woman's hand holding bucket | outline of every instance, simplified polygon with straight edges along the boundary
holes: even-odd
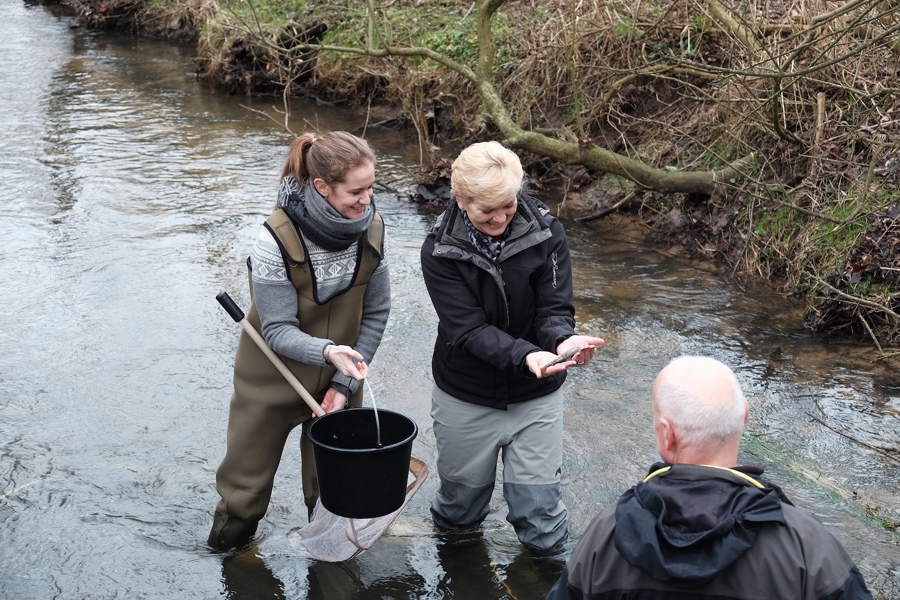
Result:
[[[324,398],[320,406],[326,414],[332,412],[345,408],[347,401],[347,396],[333,388],[329,388],[326,393]]]
[[[344,375],[362,382],[368,375],[368,367],[364,360],[363,355],[349,346],[343,345],[327,345],[323,352],[326,362],[331,364]],[[347,396],[333,388],[329,388],[321,404],[321,408],[327,413],[343,409],[347,403]]]

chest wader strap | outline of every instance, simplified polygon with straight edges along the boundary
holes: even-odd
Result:
[[[265,223],[275,238],[280,248],[287,273],[300,294],[307,298],[315,298],[314,281],[308,256],[304,243],[297,229],[284,210],[278,207]],[[385,234],[384,223],[380,214],[376,213],[367,231],[366,244],[370,252],[361,251],[354,282],[362,281],[367,282],[372,273],[383,258],[383,249]]]

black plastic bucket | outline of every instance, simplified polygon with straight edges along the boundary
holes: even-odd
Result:
[[[377,447],[375,408],[363,407],[337,411],[315,418],[309,429],[309,436],[312,441],[322,504],[328,511],[346,518],[374,518],[390,514],[400,508],[405,500],[409,473],[412,444],[418,432],[416,422],[396,412],[378,409],[382,447]]]

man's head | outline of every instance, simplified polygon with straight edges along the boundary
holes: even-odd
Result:
[[[661,458],[666,462],[716,465],[726,467],[736,466],[740,438],[749,415],[749,408],[734,374],[726,365],[714,359],[695,356],[682,356],[671,361],[657,376],[653,390],[653,416],[658,450]]]

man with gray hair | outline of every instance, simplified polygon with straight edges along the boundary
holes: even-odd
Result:
[[[643,600],[663,599],[713,598],[721,600],[764,598],[768,600],[835,600],[872,598],[858,569],[839,542],[813,516],[792,506],[778,487],[760,478],[761,468],[737,467],[739,442],[750,411],[734,373],[721,362],[707,357],[684,356],[674,359],[657,376],[653,390],[653,423],[658,452],[664,462],[653,464],[647,477],[622,495],[617,504],[604,510],[593,520],[576,547],[561,576],[549,594],[547,600],[639,598]]]

